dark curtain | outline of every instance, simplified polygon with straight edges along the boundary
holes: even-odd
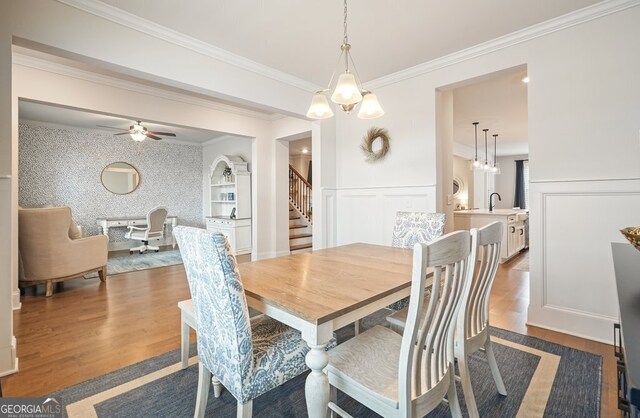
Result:
[[[525,209],[525,194],[524,171],[524,160],[515,160],[516,166],[515,192],[513,207],[520,207],[521,209]]]
[[[307,179],[308,183],[312,185],[312,161],[310,160],[308,164],[308,168]]]

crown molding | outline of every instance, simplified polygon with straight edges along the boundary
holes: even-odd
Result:
[[[70,129],[79,131],[109,135],[110,134],[101,129],[77,126],[58,123],[27,119],[20,119],[18,123],[22,124],[36,126],[45,128],[60,129]],[[181,140],[169,138],[163,138],[161,142],[172,144],[186,146],[202,147],[202,143],[194,141]],[[148,142],[153,140],[144,140]]]
[[[591,21],[632,7],[640,5],[640,0],[606,0],[549,20],[456,52],[394,73],[376,79],[366,83],[368,89],[376,89],[431,72],[509,47],[571,27]]]
[[[160,39],[237,67],[309,92],[315,92],[319,87],[303,79],[254,61],[186,35],[120,9],[96,0],[56,0],[56,1],[145,34]]]
[[[262,120],[271,121],[275,114],[271,114],[240,108],[234,106],[198,98],[191,96],[117,78],[73,67],[33,56],[16,53],[13,56],[13,64],[32,68],[96,83],[112,87],[131,91],[170,100],[203,107],[215,110],[238,115]]]

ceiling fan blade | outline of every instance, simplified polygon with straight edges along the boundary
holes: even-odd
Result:
[[[175,133],[161,132],[152,131],[148,131],[148,133],[158,135],[168,136],[175,137],[176,135]]]
[[[128,130],[126,129],[120,128],[107,126],[101,125],[96,125],[97,127],[108,128],[106,129],[122,130]]]
[[[113,135],[119,136],[117,135],[128,135],[131,133],[127,131],[128,132],[117,133]]]
[[[162,140],[162,138],[151,134],[152,133],[147,132],[145,135],[150,138],[154,139],[155,140]]]

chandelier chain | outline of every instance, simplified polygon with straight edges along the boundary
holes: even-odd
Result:
[[[344,35],[343,42],[344,44],[348,44],[348,40],[347,23],[347,0],[344,0]]]

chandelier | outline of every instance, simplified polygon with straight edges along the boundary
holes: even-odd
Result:
[[[344,56],[344,72],[339,76],[331,97],[331,101],[337,104],[344,112],[349,113],[361,102],[360,109],[357,116],[362,119],[373,119],[382,116],[384,112],[379,103],[376,95],[370,91],[363,88],[350,52],[351,46],[348,41],[347,24],[347,0],[344,0],[344,33],[343,42],[340,48],[341,52],[337,62],[340,64]],[[314,119],[324,119],[332,117],[334,115],[328,102],[327,94],[330,90],[336,74],[336,70],[334,70],[326,89],[318,91],[313,95],[312,102],[307,113],[307,117]]]

